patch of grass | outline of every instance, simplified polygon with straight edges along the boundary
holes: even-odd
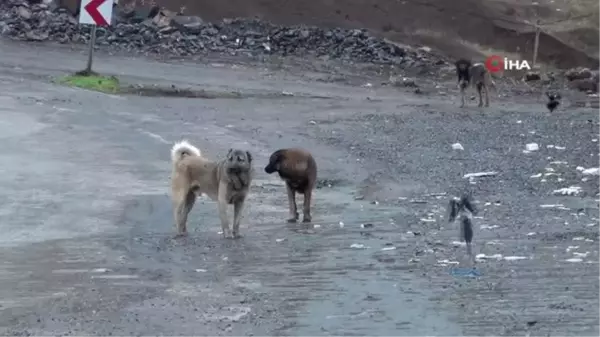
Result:
[[[58,83],[65,85],[91,90],[107,93],[117,93],[120,88],[119,82],[117,78],[113,76],[103,76],[96,74],[83,74],[75,73],[77,74],[69,75],[65,76],[57,80]]]

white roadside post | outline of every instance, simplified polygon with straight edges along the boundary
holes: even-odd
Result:
[[[113,0],[81,0],[80,7],[79,24],[88,24],[92,25],[89,46],[89,52],[87,64],[85,71],[86,75],[92,74],[93,53],[96,37],[97,26],[109,26],[112,18]]]

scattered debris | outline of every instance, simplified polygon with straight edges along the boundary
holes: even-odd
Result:
[[[464,175],[463,178],[470,178],[485,177],[494,176],[498,174],[498,172],[494,171],[486,171],[488,172],[483,172],[469,173]]]
[[[361,224],[361,228],[370,228],[374,227],[374,225],[370,223],[364,223],[366,224]]]
[[[464,147],[459,143],[455,143],[453,144],[452,145],[452,149],[457,150],[464,150]]]
[[[460,263],[457,261],[452,261],[445,259],[443,260],[438,260],[437,263],[440,266],[454,265],[458,265]]]
[[[276,241],[276,242],[280,243],[278,242],[282,242],[286,240],[285,238],[277,238]]]
[[[527,257],[519,256],[506,256],[505,255],[504,260],[509,261],[513,261],[529,259]]]
[[[498,228],[501,226],[495,225],[480,225],[480,229],[493,229]]]
[[[202,272],[203,273],[208,271],[205,269],[195,269],[195,272]]]
[[[584,175],[600,175],[600,168],[588,168],[590,169],[585,169],[580,172]]]
[[[351,245],[350,248],[359,249],[365,249],[366,247],[366,246],[362,244],[357,244],[355,243]]]
[[[579,194],[582,190],[581,187],[577,186],[568,186],[570,187],[562,188],[558,189],[553,191],[552,193],[556,195],[560,195],[575,196]]]
[[[580,258],[570,258],[565,260],[567,262],[575,263],[584,261]]]
[[[536,143],[528,143],[530,144],[526,144],[526,151],[531,152],[540,150],[539,149],[539,145]]]
[[[385,251],[395,250],[397,248],[393,246],[390,247],[385,247],[380,250]]]

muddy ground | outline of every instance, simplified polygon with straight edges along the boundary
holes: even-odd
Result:
[[[131,84],[159,84],[245,94],[241,98],[199,99],[108,95],[54,85],[50,78],[82,68],[86,57],[79,52],[50,46],[24,45],[0,40],[0,128],[2,168],[0,260],[0,334],[7,335],[493,335],[598,335],[598,176],[586,176],[576,167],[598,167],[598,111],[590,108],[568,108],[549,114],[535,96],[500,101],[493,95],[490,109],[459,108],[452,82],[435,91],[448,94],[414,95],[411,90],[380,86],[376,80],[364,78],[373,86],[361,86],[343,76],[290,67],[278,71],[242,63],[161,63],[147,59],[97,54],[95,69]],[[242,240],[221,240],[215,204],[208,200],[196,204],[190,220],[191,237],[175,241],[168,190],[170,145],[181,138],[187,138],[211,157],[221,158],[229,147],[243,147],[254,153],[257,174],[242,226]],[[262,170],[271,151],[286,146],[302,146],[313,151],[319,166],[320,187],[316,192],[312,228],[284,223],[287,209],[284,185]],[[487,255],[475,264],[482,276],[473,278],[450,275],[453,267],[468,267],[456,226],[446,223],[444,211],[449,195],[472,190],[481,212],[476,220],[475,253]],[[555,196],[552,191],[571,186],[582,187],[578,196]],[[466,179],[462,175],[483,171],[496,171],[493,177]],[[528,142],[540,144],[537,151],[523,153]],[[451,144],[459,142],[465,150],[453,150]]]

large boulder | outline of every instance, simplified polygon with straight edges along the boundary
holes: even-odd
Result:
[[[176,13],[165,9],[161,9],[152,19],[153,24],[158,27],[161,28],[167,27],[171,24],[171,20],[178,14]]]
[[[539,72],[535,71],[530,71],[525,74],[524,79],[526,82],[533,81],[537,81],[541,79],[541,76]]]
[[[569,70],[565,72],[565,77],[570,81],[578,80],[583,79],[588,79],[594,76],[593,75],[592,71],[588,68],[584,68],[580,67],[578,68],[569,69]]]
[[[571,81],[571,84],[572,88],[583,92],[592,93],[598,92],[598,82],[596,81],[592,78],[586,78],[584,79],[578,79]]]
[[[204,21],[200,17],[196,16],[174,16],[171,21],[171,25],[178,28],[182,32],[190,34],[197,34],[201,32]]]

